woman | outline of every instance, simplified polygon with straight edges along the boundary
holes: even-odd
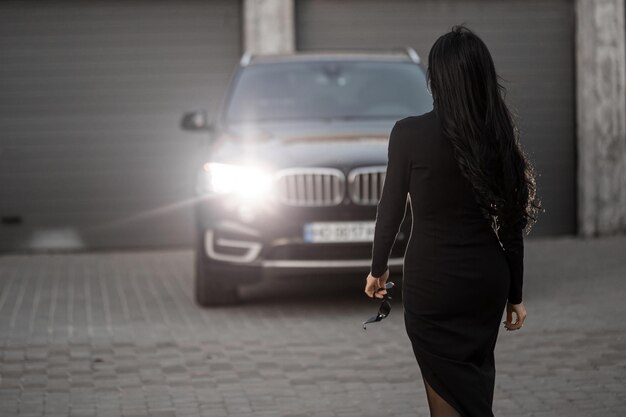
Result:
[[[386,177],[378,206],[370,272],[364,289],[368,296],[382,298],[386,290],[375,293],[389,279],[388,258],[404,215],[408,194],[412,212],[412,230],[405,253],[402,290],[405,326],[425,384],[430,411],[433,417],[450,416],[475,417],[493,416],[492,407],[495,378],[494,349],[503,313],[506,306],[506,330],[519,330],[527,316],[522,300],[523,262],[523,230],[536,221],[535,214],[541,207],[535,197],[536,187],[533,168],[520,146],[518,130],[504,101],[505,89],[499,84],[490,53],[481,39],[464,26],[454,26],[450,32],[440,37],[430,50],[427,78],[434,105],[430,112],[396,121],[390,136]]]

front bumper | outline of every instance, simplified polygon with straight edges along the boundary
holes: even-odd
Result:
[[[367,274],[370,270],[372,250],[372,242],[311,243],[304,240],[303,227],[305,223],[315,221],[333,221],[374,220],[376,216],[376,206],[339,205],[335,207],[299,208],[289,207],[243,208],[239,207],[235,210],[224,210],[226,202],[208,201],[198,209],[198,226],[203,242],[201,255],[207,257],[213,270],[217,270],[243,282],[254,282],[268,275],[309,275],[343,273],[356,273]],[[388,263],[391,272],[402,272],[404,254],[411,227],[410,212],[407,207],[407,214],[401,226]]]

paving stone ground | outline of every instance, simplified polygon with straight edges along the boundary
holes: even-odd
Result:
[[[396,297],[390,318],[363,331],[360,322],[375,312],[378,303],[366,298],[361,289],[365,276],[277,278],[243,290],[244,305],[201,310],[191,299],[193,253],[189,250],[67,254],[11,255],[0,257],[0,416],[175,416],[334,417],[429,416],[423,383],[403,325],[401,299]],[[574,238],[526,239],[524,301],[529,315],[523,329],[513,333],[501,328],[496,349],[496,384],[494,408],[495,416],[603,416],[626,416],[626,236],[586,240]]]

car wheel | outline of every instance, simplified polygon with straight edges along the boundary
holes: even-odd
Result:
[[[195,300],[199,306],[206,307],[237,304],[240,300],[238,289],[238,285],[224,284],[220,275],[210,267],[210,262],[205,255],[202,239],[199,239],[195,256]]]

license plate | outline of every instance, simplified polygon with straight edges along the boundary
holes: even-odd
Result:
[[[372,242],[374,237],[375,221],[349,221],[345,222],[314,222],[304,224],[304,241],[309,242]]]

